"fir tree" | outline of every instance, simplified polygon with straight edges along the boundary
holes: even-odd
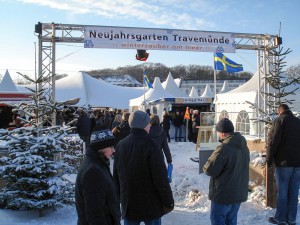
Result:
[[[36,84],[36,89],[30,89],[33,94],[31,103],[22,103],[15,107],[14,112],[26,114],[26,118],[20,118],[24,126],[10,131],[4,130],[0,130],[0,139],[6,141],[8,149],[7,156],[0,158],[0,175],[5,181],[6,185],[0,192],[0,206],[8,209],[23,210],[38,209],[42,216],[45,209],[62,206],[64,204],[74,204],[74,184],[64,177],[68,173],[75,173],[82,155],[74,156],[74,147],[71,146],[67,138],[72,128],[68,126],[51,126],[52,114],[62,107],[64,103],[57,103],[45,98],[45,89],[37,90],[37,85],[41,80],[34,81],[25,75],[23,76]]]
[[[274,121],[277,116],[277,109],[279,105],[284,103],[292,106],[293,100],[288,96],[294,95],[298,87],[294,87],[294,85],[299,84],[300,80],[299,78],[295,77],[286,76],[284,69],[286,65],[285,58],[291,52],[290,48],[284,51],[282,47],[279,47],[270,51],[270,57],[275,57],[276,59],[274,63],[272,64],[270,69],[269,74],[266,78],[267,85],[270,85],[270,88],[268,92],[261,92],[266,98],[266,110],[263,109],[263,107],[251,102],[246,102],[248,103],[259,112],[260,116],[256,122],[263,122],[267,127],[267,131],[270,124]]]

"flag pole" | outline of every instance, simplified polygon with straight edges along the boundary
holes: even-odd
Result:
[[[143,75],[142,79],[143,85],[143,89],[144,103],[144,110],[146,113],[146,109],[145,96],[145,80],[144,76],[145,72],[145,68],[143,65]]]
[[[216,97],[216,80],[217,82],[216,76],[215,61],[214,56],[215,58],[215,54],[213,54],[213,58],[214,66],[213,64],[214,72],[214,101]]]

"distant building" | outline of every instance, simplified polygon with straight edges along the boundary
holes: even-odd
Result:
[[[92,76],[97,79],[101,79],[108,83],[119,86],[136,87],[142,87],[142,86],[141,82],[140,82],[130,75],[127,74],[123,75],[115,75],[97,76]]]
[[[182,91],[188,95],[189,95],[193,86],[197,92],[200,97],[203,93],[205,89],[207,84],[209,84],[211,90],[214,94],[214,81],[212,80],[185,80],[175,79],[175,83],[179,86]],[[134,87],[142,87],[143,84],[137,80],[132,76],[128,74],[124,74],[126,75],[114,75],[94,76],[96,75],[92,76],[97,79],[101,79],[108,83],[115,85],[121,86]],[[219,94],[222,91],[226,92],[236,88],[245,83],[248,80],[217,80],[217,92],[215,93]]]
[[[212,91],[214,94],[214,80],[181,80],[180,89],[184,91],[185,93],[189,95],[193,86],[194,86],[200,97],[203,93],[205,89],[207,84],[209,84]],[[226,86],[227,86],[226,90],[229,91],[238,87],[246,82],[246,80],[217,80],[216,87],[216,93],[219,94],[222,89],[223,86],[225,81],[227,82]]]

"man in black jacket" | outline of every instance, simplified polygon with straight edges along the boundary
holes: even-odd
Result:
[[[171,189],[168,180],[167,171],[165,166],[162,152],[154,142],[150,138],[148,135],[150,128],[150,119],[147,113],[140,111],[134,111],[129,118],[129,124],[131,128],[131,132],[129,136],[120,141],[116,148],[114,167],[114,171],[113,175],[119,191],[121,200],[122,216],[124,219],[124,225],[140,224],[142,221],[147,225],[161,225],[161,217],[165,214],[173,210],[174,206],[174,201]]]
[[[111,174],[108,161],[114,150],[114,139],[115,139],[110,130],[103,130],[99,131],[92,132],[90,143],[91,142],[90,148],[80,167],[76,180],[75,191],[76,208],[78,216],[78,225],[120,225],[121,216],[118,195],[113,178]]]
[[[272,167],[275,163],[275,168],[277,191],[277,207],[275,215],[276,216],[268,218],[270,223],[284,225],[284,224],[295,225],[298,205],[298,197],[300,181],[300,119],[294,116],[287,104],[281,104],[278,108],[279,117],[274,121],[267,148],[267,166]]]
[[[209,198],[211,201],[211,212],[210,216],[212,225],[226,224],[227,225],[237,225],[237,215],[241,202],[247,201],[248,193],[249,171],[249,163],[250,159],[249,150],[245,138],[240,133],[236,132],[234,134],[234,127],[231,121],[227,118],[223,118],[217,124],[216,128],[221,144],[214,151],[204,166],[203,170],[207,175],[211,176],[209,187]]]

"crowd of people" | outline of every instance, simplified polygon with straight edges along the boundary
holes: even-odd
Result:
[[[172,158],[168,144],[167,136],[160,125],[161,124],[158,116],[153,114],[150,117],[146,112],[140,111],[136,111],[132,113],[123,112],[122,119],[119,125],[106,129],[92,131],[90,137],[88,144],[88,150],[77,175],[75,195],[78,218],[78,224],[98,224],[113,225],[120,224],[121,216],[124,220],[124,225],[135,225],[143,222],[147,225],[160,225],[162,216],[172,211],[174,207],[174,201],[164,158],[165,154],[167,164],[172,164]],[[109,165],[110,163],[109,159],[114,153],[113,170],[112,176]]]
[[[177,140],[180,141],[180,113],[176,112],[175,116],[171,119],[167,112],[164,112],[162,122],[157,115],[137,110],[132,113],[124,112],[121,117],[121,121],[116,121],[118,125],[102,130],[92,130],[89,143],[89,150],[79,170],[76,182],[76,207],[78,215],[78,224],[120,224],[121,217],[124,221],[124,225],[137,225],[143,222],[147,225],[160,225],[162,216],[172,211],[175,203],[170,185],[164,155],[168,164],[172,164],[172,158],[168,144],[170,137],[168,133],[171,122],[178,127],[177,132],[179,136]],[[211,177],[209,187],[209,198],[211,202],[210,218],[212,225],[236,225],[238,213],[241,203],[246,201],[248,197],[249,170],[250,156],[246,140],[240,133],[234,131],[234,126],[229,119],[223,118],[216,125],[217,134],[221,143],[214,151],[204,166],[203,171]],[[275,165],[277,190],[277,208],[275,216],[269,218],[269,223],[283,225],[295,225],[297,212],[300,177],[300,163],[299,146],[300,120],[293,115],[287,105],[283,104],[278,107],[279,117],[273,123],[267,150],[267,164],[270,168]],[[192,140],[196,133],[192,130],[199,121],[199,112],[193,109],[189,128],[192,128],[188,140]],[[113,169],[113,175],[110,170],[109,159],[114,154]]]
[[[186,122],[183,112],[176,110],[173,117],[165,109],[161,122],[158,115],[152,114],[148,111],[144,112],[139,110],[132,113],[120,110],[111,111],[105,109],[91,110],[66,108],[57,113],[57,124],[73,123],[79,136],[84,143],[86,151],[85,156],[77,175],[75,197],[78,216],[78,224],[86,225],[91,224],[119,225],[122,217],[125,225],[137,225],[143,222],[147,225],[160,225],[162,216],[174,210],[174,200],[170,184],[171,180],[166,167],[172,164],[172,155],[168,144],[171,140],[169,132],[173,124],[175,133],[174,141],[178,142],[183,141],[182,132],[183,126],[187,125],[187,140],[196,143],[198,134],[197,126],[203,125],[202,119],[208,123],[204,125],[212,125],[209,117],[205,118],[197,110],[189,109],[190,119]],[[203,168],[204,173],[211,177],[209,187],[209,198],[211,202],[211,225],[237,225],[237,216],[241,203],[247,200],[248,194],[249,168],[249,151],[245,138],[238,132],[234,132],[234,126],[229,119],[223,118],[216,125],[217,134],[221,143],[214,151]],[[275,215],[268,220],[271,224],[288,225],[295,225],[298,206],[298,198],[300,182],[300,137],[300,119],[294,116],[287,104],[281,104],[278,108],[279,117],[273,122],[267,142],[267,166],[275,169],[277,192],[277,207]],[[17,126],[21,126],[20,115],[13,115]],[[113,175],[110,169],[110,159],[114,155],[113,166]]]

